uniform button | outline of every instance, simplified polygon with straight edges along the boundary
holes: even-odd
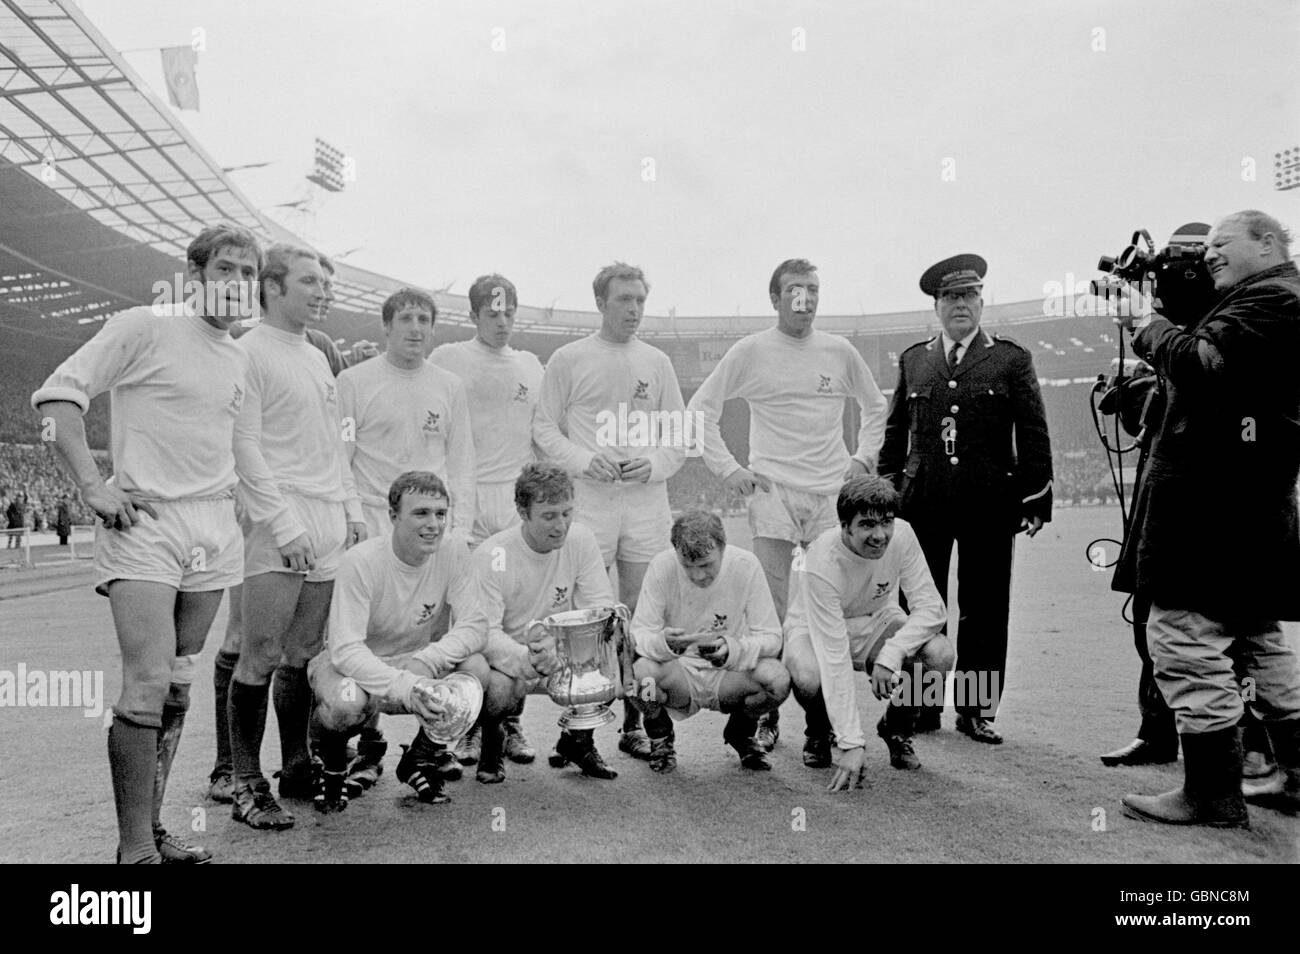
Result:
[[[959,409],[958,405],[953,404],[950,409],[951,413],[958,413]]]
[[[955,389],[957,386],[957,382],[954,380],[948,380],[948,387],[951,389]]]
[[[953,456],[949,458],[952,465],[957,465],[959,461],[958,456]]]

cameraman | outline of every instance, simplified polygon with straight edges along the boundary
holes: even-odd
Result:
[[[1134,332],[1133,349],[1165,379],[1168,401],[1135,499],[1132,529],[1121,553],[1113,588],[1149,596],[1148,642],[1161,692],[1175,713],[1184,754],[1184,786],[1158,796],[1125,795],[1123,805],[1135,817],[1172,824],[1250,827],[1241,790],[1242,754],[1238,729],[1245,694],[1268,731],[1281,772],[1261,801],[1295,814],[1300,805],[1300,666],[1277,621],[1300,619],[1300,525],[1295,494],[1300,471],[1300,378],[1292,360],[1300,353],[1300,274],[1289,255],[1290,236],[1275,219],[1259,211],[1243,211],[1221,220],[1211,231],[1205,261],[1222,299],[1187,331],[1160,317],[1121,317],[1121,324]],[[1248,679],[1249,693],[1239,691],[1235,664]]]

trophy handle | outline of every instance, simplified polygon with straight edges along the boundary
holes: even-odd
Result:
[[[630,631],[630,612],[625,604],[617,603],[613,607],[617,656],[620,670],[617,693],[618,697],[627,697],[624,687],[629,681],[634,679],[634,665],[635,654]]]
[[[524,628],[525,643],[530,644],[537,640],[533,637],[533,632],[535,627],[540,627],[544,632],[548,632],[543,621],[534,619],[529,622]]]

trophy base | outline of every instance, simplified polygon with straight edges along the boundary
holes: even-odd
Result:
[[[575,706],[564,710],[558,720],[558,725],[564,730],[589,730],[601,727],[615,721],[616,716],[607,704],[590,704]]]

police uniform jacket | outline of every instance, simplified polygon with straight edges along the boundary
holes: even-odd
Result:
[[[1205,317],[1185,331],[1158,317],[1134,337],[1133,350],[1152,365],[1166,382],[1167,403],[1136,493],[1131,524],[1114,580],[1114,589],[1147,594],[1162,609],[1190,609],[1215,619],[1300,620],[1300,531],[1297,518],[1296,487],[1300,464],[1300,271],[1290,261],[1259,273],[1233,286]]]
[[[910,520],[948,518],[965,506],[1016,533],[1023,517],[1038,517],[1046,523],[1052,516],[1052,460],[1044,407],[1030,353],[1016,342],[979,330],[955,369],[950,370],[939,336],[910,347],[900,356],[898,384],[891,402],[878,471],[892,480],[902,495],[901,513]]]

